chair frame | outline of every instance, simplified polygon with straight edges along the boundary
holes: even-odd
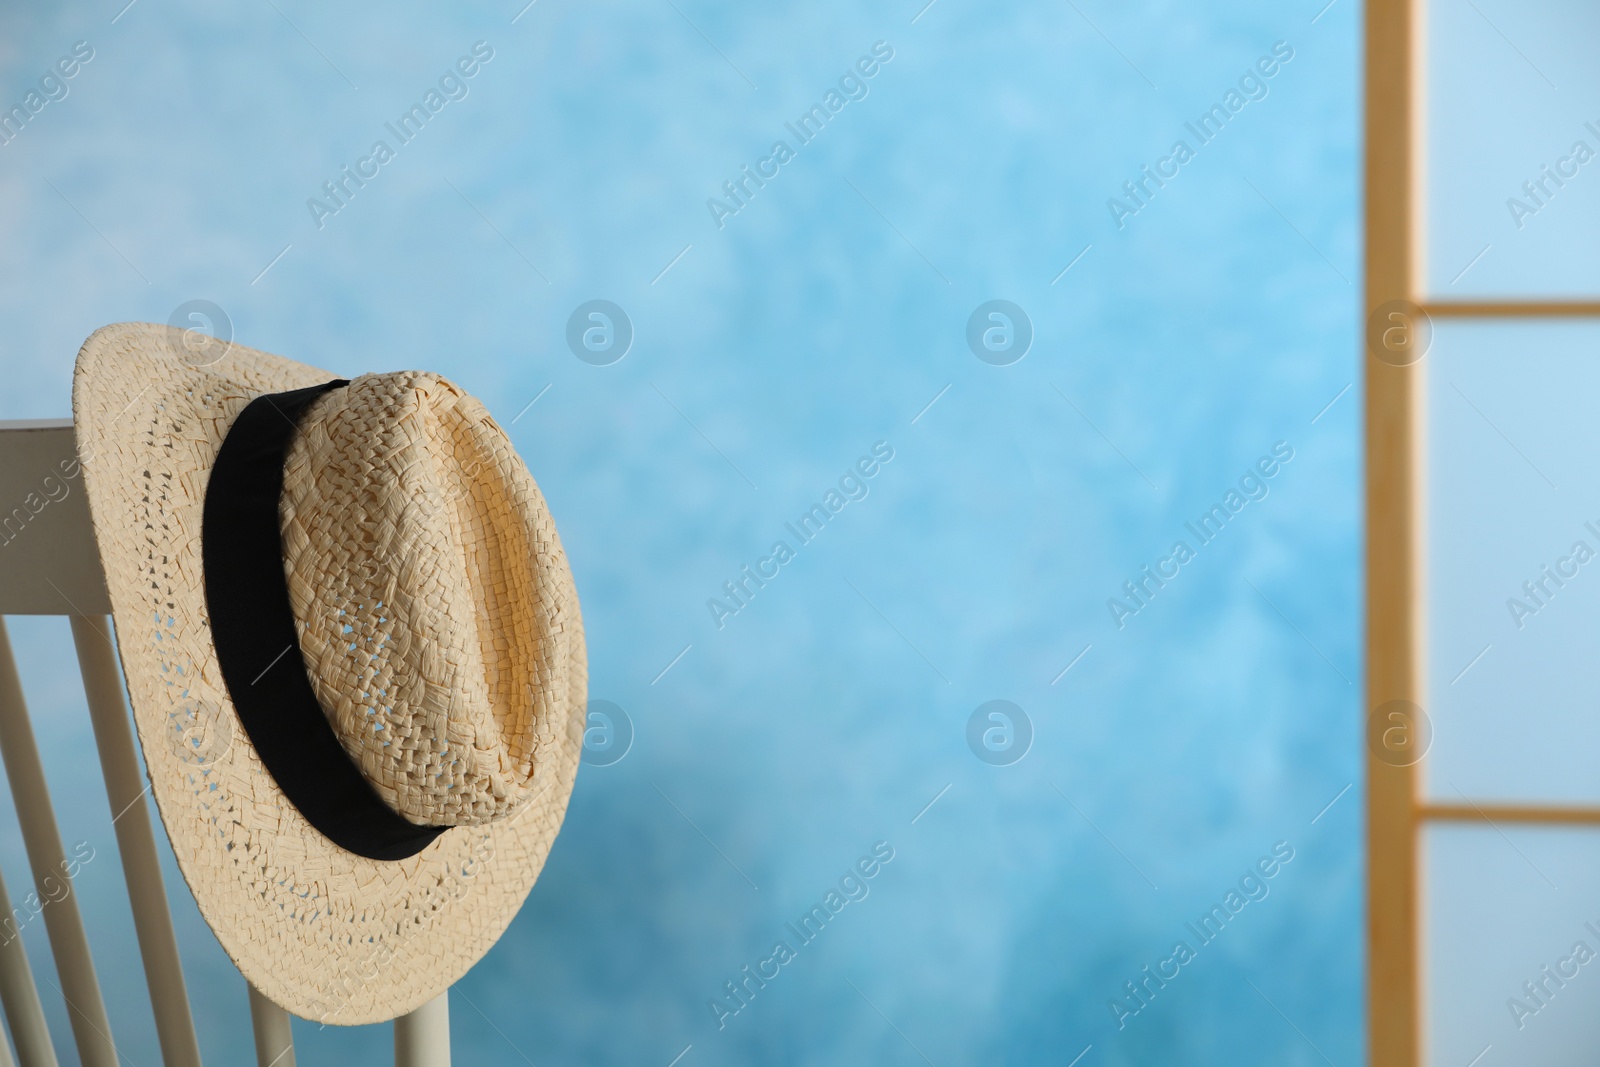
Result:
[[[164,1064],[168,1067],[200,1067],[201,1062],[153,828],[145,797],[147,792],[113,644],[109,601],[82,484],[71,420],[0,421],[0,755],[15,804],[38,900],[51,902],[41,909],[79,1057],[84,1067],[118,1067],[119,1060],[75,893],[55,894],[69,868],[4,621],[6,615],[69,615]],[[0,943],[0,1002],[22,1067],[59,1067],[21,935]],[[395,1021],[395,1067],[449,1067],[448,991],[416,1011]],[[289,1014],[250,987],[249,999],[258,1067],[295,1067]],[[0,916],[12,915],[10,896],[0,877]],[[14,1067],[10,1051],[0,1038],[0,1067]]]

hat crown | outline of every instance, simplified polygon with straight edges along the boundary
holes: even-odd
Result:
[[[563,552],[539,490],[507,438],[480,403],[440,376],[419,371],[364,375],[322,397],[305,412],[285,462],[279,513],[287,581],[305,666],[321,706],[347,755],[386,804],[414,824],[440,826],[486,823],[514,813],[533,795],[542,751],[558,743],[553,729],[568,699],[569,644],[577,609],[562,593]]]

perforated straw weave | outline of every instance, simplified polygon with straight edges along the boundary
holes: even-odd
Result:
[[[201,561],[201,516],[210,467],[234,418],[255,396],[321,384],[336,375],[274,355],[154,324],[119,324],[95,332],[79,352],[72,393],[78,448],[133,711],[161,818],[200,910],[241,972],[263,994],[297,1016],[343,1025],[385,1020],[416,1009],[461,977],[500,936],[531,889],[562,821],[576,772],[584,722],[586,663],[581,618],[569,568],[544,500],[527,469],[481,404],[437,375],[413,371],[363,376],[325,394],[306,411],[286,460],[280,521],[298,650],[323,710],[348,756],[387,805],[414,824],[452,826],[411,859],[379,862],[343,850],[320,835],[281,794],[237,720],[211,644]]]

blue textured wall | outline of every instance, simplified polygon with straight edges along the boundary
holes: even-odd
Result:
[[[72,357],[85,335],[113,320],[163,321],[187,299],[215,301],[240,341],[347,373],[413,366],[441,370],[481,397],[514,438],[556,512],[584,602],[594,695],[625,708],[637,736],[622,761],[583,769],[563,833],[522,914],[454,999],[457,1062],[562,1064],[711,1063],[961,1064],[1115,1063],[1355,1063],[1363,1057],[1358,580],[1358,258],[1358,4],[1139,3],[721,6],[698,0],[591,6],[551,0],[459,14],[428,4],[338,11],[285,0],[221,9],[144,0],[56,13],[6,12],[0,37],[0,106],[19,102],[78,40],[94,54],[1,150],[0,416],[66,414]],[[55,787],[65,834],[98,850],[79,880],[121,1048],[133,1063],[159,1060],[64,622],[12,621]],[[244,989],[170,872],[203,1047],[213,1063],[241,1062],[248,1033]],[[568,315],[596,297],[622,306],[635,334],[621,362],[595,367],[568,350]],[[968,316],[992,298],[1020,305],[1035,335],[1022,361],[996,367],[968,349]],[[997,698],[1021,707],[1035,736],[1022,760],[995,767],[968,748],[968,717]],[[810,945],[785,930],[880,841],[894,855]],[[385,129],[480,40],[494,55],[407,145]],[[809,545],[785,531],[880,441],[893,455]],[[808,144],[787,128],[878,43],[891,54]],[[386,1029],[317,1032],[304,1024],[302,1062],[382,1062]],[[735,615],[707,603],[779,541],[795,554]],[[796,953],[736,1015],[709,1003],[783,939]],[[1208,944],[1188,929],[1276,847],[1294,858],[1248,880],[1225,930]],[[321,188],[381,139],[394,155],[340,207]],[[794,155],[741,206],[722,191],[782,139]],[[1194,956],[1143,1007],[1124,990],[1183,940]],[[13,816],[0,811],[0,863],[15,890],[27,879]],[[1171,576],[1138,602],[1123,591],[1147,564]],[[1187,527],[1219,503],[1230,518],[1208,542]],[[1228,121],[1207,141],[1187,127],[1217,104]],[[40,973],[52,975],[40,927],[25,935]],[[1147,164],[1172,176],[1125,194]],[[52,1022],[65,1043],[66,1012],[47,985]]]

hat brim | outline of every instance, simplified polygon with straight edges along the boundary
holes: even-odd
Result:
[[[113,611],[118,648],[156,803],[186,881],[212,931],[246,979],[262,994],[296,1016],[347,1026],[391,1019],[420,1007],[458,980],[504,932],[537,879],[564,816],[579,761],[585,713],[586,667],[581,625],[572,642],[571,700],[531,803],[499,823],[452,828],[411,859],[379,862],[345,851],[318,833],[283,796],[236,719],[210,637],[200,547],[202,508],[211,465],[234,418],[255,396],[320,384],[337,375],[244,346],[213,341],[197,361],[170,326],[131,323],[106,326],[87,339],[77,358],[73,388],[73,412],[82,474]]]

